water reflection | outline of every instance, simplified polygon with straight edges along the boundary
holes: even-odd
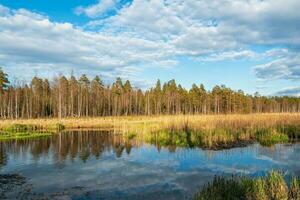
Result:
[[[49,138],[0,142],[0,174],[18,174],[26,178],[34,193],[41,194],[54,194],[61,193],[72,199],[177,199],[190,198],[195,191],[202,185],[213,178],[215,174],[245,173],[255,177],[272,169],[280,169],[288,175],[300,175],[300,145],[276,145],[272,147],[263,147],[258,144],[253,144],[243,148],[236,148],[218,151],[206,150],[193,146],[189,147],[181,147],[173,144],[163,145],[159,142],[151,140],[151,144],[137,138],[129,140],[125,137],[108,132],[90,131],[73,131],[75,132],[62,133]],[[34,199],[32,195],[27,199]],[[56,199],[50,195],[49,199]]]
[[[93,156],[96,158],[100,158],[103,152],[108,151],[113,151],[117,157],[121,157],[124,151],[125,153],[130,154],[132,146],[136,146],[134,147],[140,146],[136,140],[128,140],[121,135],[108,132],[100,131],[75,131],[71,132],[68,132],[55,135],[53,137],[32,139],[18,140],[0,142],[0,165],[5,165],[6,163],[7,153],[17,157],[22,156],[27,152],[31,154],[34,160],[38,160],[42,157],[49,154],[53,156],[53,160],[57,163],[62,163],[67,159],[73,160],[78,156],[84,163],[89,157]]]

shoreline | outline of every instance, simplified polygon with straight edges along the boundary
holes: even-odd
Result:
[[[136,138],[143,140],[147,139],[150,141],[157,137],[162,144],[200,145],[209,149],[214,148],[225,147],[251,141],[257,141],[263,145],[270,146],[277,143],[287,143],[291,141],[300,139],[300,113],[269,113],[267,114],[257,114],[209,115],[176,115],[154,116],[101,117],[93,118],[36,119],[16,120],[5,120],[0,122],[0,140],[29,138],[38,137],[45,135],[50,136],[61,131],[80,130],[97,130],[110,131],[123,134],[127,139]]]
[[[63,118],[62,119],[56,118],[47,118],[25,119],[4,119],[0,120],[0,130],[4,130],[9,127],[13,125],[19,124],[26,125],[31,125],[36,126],[42,130],[55,130],[57,125],[60,124],[64,126],[66,130],[73,129],[114,128],[126,125],[161,123],[181,122],[185,121],[202,123],[206,122],[212,123],[223,122],[221,123],[232,122],[241,123],[246,122],[250,123],[257,124],[261,122],[274,123],[274,119],[277,122],[296,122],[300,124],[300,113],[256,113],[254,114],[232,114],[210,115],[158,115],[148,116],[144,115],[140,116],[119,116],[97,117]]]

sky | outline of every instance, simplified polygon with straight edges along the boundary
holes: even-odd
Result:
[[[0,0],[0,67],[8,73],[11,80],[29,80],[36,75],[50,79],[63,74],[68,76],[72,74],[79,76],[85,73],[91,78],[99,74],[108,85],[118,77],[130,80],[134,85],[145,89],[154,85],[159,78],[163,82],[173,79],[186,88],[190,88],[193,83],[199,84],[203,83],[209,91],[214,85],[225,85],[235,90],[241,89],[250,94],[257,92],[263,95],[279,95],[300,96],[300,21],[300,0],[63,0]]]

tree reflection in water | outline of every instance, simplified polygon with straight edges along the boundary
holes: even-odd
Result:
[[[54,162],[60,165],[67,159],[73,160],[78,157],[84,162],[92,156],[96,158],[100,158],[104,151],[113,151],[117,157],[121,157],[124,152],[124,149],[127,154],[130,154],[132,146],[138,146],[137,141],[133,139],[129,140],[119,134],[115,134],[107,131],[72,131],[58,134],[48,138],[27,139],[21,140],[4,141],[0,142],[0,165],[6,165],[7,152],[15,156],[19,156],[26,152],[30,152],[33,160],[38,160],[45,155],[48,156],[52,154]]]

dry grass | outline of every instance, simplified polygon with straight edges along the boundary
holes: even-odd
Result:
[[[151,130],[152,131],[161,130],[167,128],[173,130],[178,130],[186,128],[189,128],[193,130],[212,130],[218,128],[228,128],[232,129],[249,128],[265,128],[274,127],[280,125],[300,125],[300,113],[273,113],[271,114],[248,114],[242,115],[238,114],[228,115],[182,115],[150,116],[141,116],[107,117],[83,118],[69,118],[59,119],[55,118],[47,119],[28,119],[6,120],[0,120],[0,129],[3,130],[16,124],[21,124],[35,126],[41,129],[54,129],[58,124],[62,124],[67,129],[109,129],[126,132],[142,132]]]
[[[58,132],[63,129],[69,130],[88,129],[107,130],[116,133],[122,133],[129,139],[135,138],[140,141],[147,141],[151,143],[158,143],[162,145],[197,146],[210,149],[229,148],[254,141],[257,141],[263,145],[270,146],[277,143],[283,143],[291,141],[298,141],[300,138],[300,114],[282,113],[273,113],[271,114],[220,115],[192,115],[146,116],[115,117],[81,118],[49,119],[7,120],[0,121],[0,132],[6,133],[25,132]]]

